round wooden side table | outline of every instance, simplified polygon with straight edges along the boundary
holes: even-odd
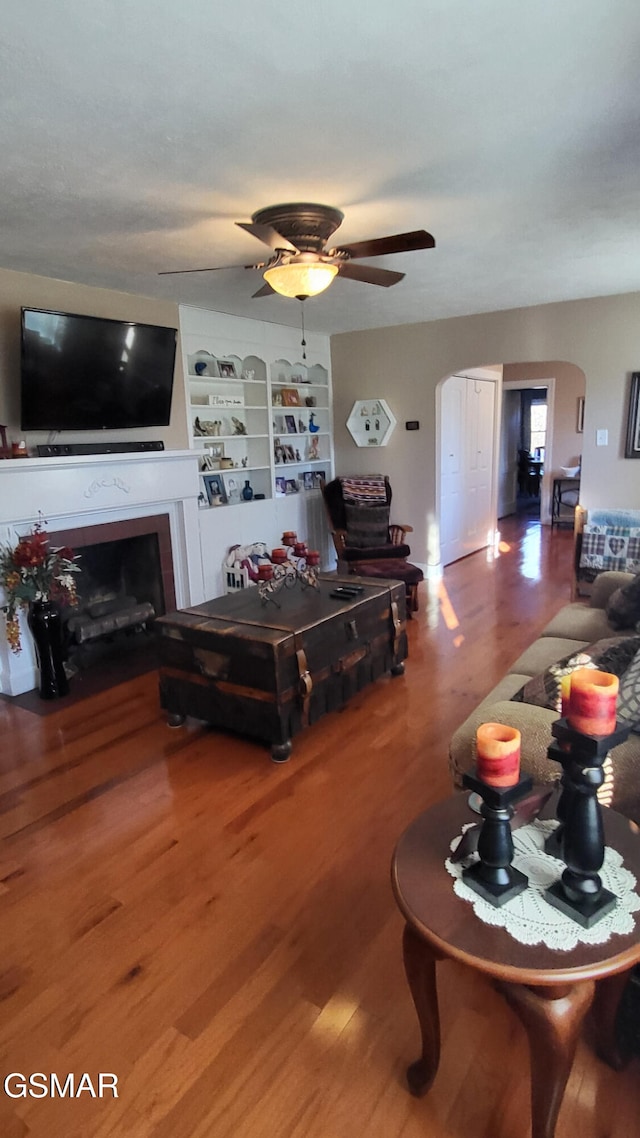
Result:
[[[403,943],[405,968],[422,1035],[422,1057],[407,1069],[408,1089],[417,1096],[426,1093],[437,1074],[440,1052],[440,1031],[436,981],[436,961],[445,958],[455,959],[493,978],[523,1024],[528,1036],[531,1059],[532,1138],[552,1138],[584,1017],[591,1006],[596,1019],[599,1055],[617,1069],[625,1062],[615,1043],[615,1016],[628,971],[640,958],[640,926],[627,935],[614,935],[602,945],[579,945],[569,951],[555,951],[543,945],[528,946],[517,942],[505,929],[485,924],[474,913],[472,905],[454,894],[453,881],[444,866],[453,839],[473,817],[467,805],[467,795],[459,794],[431,807],[411,824],[399,840],[392,860],[392,882],[396,901],[406,921]],[[637,826],[620,815],[604,809],[605,842],[620,853],[627,868],[640,880],[640,838]]]

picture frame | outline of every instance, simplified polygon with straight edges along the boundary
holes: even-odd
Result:
[[[221,459],[213,457],[209,454],[203,454],[201,467],[202,471],[215,471],[221,468]]]
[[[315,489],[314,472],[312,471],[306,471],[302,473],[302,478],[305,491]]]
[[[300,395],[297,389],[293,388],[282,388],[281,393],[282,401],[282,405],[288,407],[297,407],[301,405]]]
[[[296,462],[296,457],[294,449],[290,444],[283,444],[282,449],[284,453],[283,461],[288,462]]]
[[[284,416],[287,433],[292,434],[297,433],[297,426],[295,416],[291,415],[286,415]]]
[[[318,470],[313,472],[314,484],[314,488],[321,489],[323,484],[326,479],[326,472],[323,470]]]
[[[206,473],[203,477],[204,485],[208,500],[210,506],[219,506],[227,503],[227,498],[222,476],[220,473]]]
[[[205,442],[204,454],[216,459],[221,459],[225,455],[224,442],[215,443]]]
[[[299,492],[299,488],[297,480],[292,478],[293,479],[287,479],[285,484],[286,488],[286,494],[291,494]]]
[[[241,503],[240,488],[240,483],[236,474],[234,470],[234,472],[222,475],[224,490],[226,496],[226,500],[229,505]]]
[[[275,480],[275,484],[276,496],[284,496],[286,493],[286,481],[284,477],[277,476]]]
[[[576,427],[577,433],[584,433],[584,417],[585,397],[578,397],[577,406],[577,425]]]
[[[625,451],[625,458],[631,458],[640,459],[640,372],[633,372],[631,378]]]
[[[217,363],[219,375],[222,378],[237,378],[237,374],[235,362],[231,360],[218,359]]]

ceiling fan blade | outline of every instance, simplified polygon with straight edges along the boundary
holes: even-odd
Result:
[[[405,274],[375,267],[355,265],[349,262],[339,264],[338,275],[350,279],[384,287],[388,287],[396,284],[404,278]]]
[[[352,258],[358,258],[378,256],[396,253],[421,250],[435,247],[435,240],[432,235],[423,230],[420,230],[381,238],[362,241],[342,246],[330,252],[335,253],[346,253]]]
[[[253,268],[257,266],[235,265],[229,266],[221,266],[179,270],[173,270],[161,271],[156,275],[174,275],[191,273],[206,272],[220,271],[228,269],[245,268]]]
[[[296,253],[298,252],[297,248],[287,239],[277,232],[275,229],[268,225],[242,222],[234,223],[274,250],[281,249]]]
[[[269,295],[274,295],[275,291],[266,281],[262,287],[253,294],[252,293],[252,298],[256,298]]]

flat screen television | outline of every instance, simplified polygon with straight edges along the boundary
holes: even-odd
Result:
[[[91,431],[163,426],[169,424],[177,337],[176,329],[166,327],[22,307],[21,338],[21,429],[25,431]]]

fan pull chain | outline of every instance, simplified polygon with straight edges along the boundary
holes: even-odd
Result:
[[[306,346],[304,320],[304,297],[300,298],[301,308],[301,320],[302,334],[301,345],[303,350],[302,353],[302,359],[306,361]]]

